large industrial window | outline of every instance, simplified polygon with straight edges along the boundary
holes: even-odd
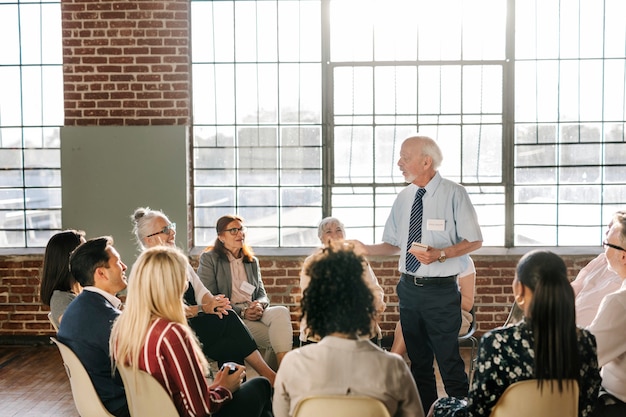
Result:
[[[548,246],[599,245],[611,213],[626,206],[626,146],[624,132],[626,117],[626,4],[621,0],[588,1],[528,0],[250,0],[210,1],[192,0],[194,241],[198,247],[213,242],[215,220],[222,214],[236,212],[247,218],[249,242],[256,246],[284,247],[317,245],[316,224],[324,215],[334,215],[346,222],[349,237],[377,243],[395,195],[404,185],[396,165],[401,140],[417,131],[437,138],[445,152],[441,174],[466,186],[477,209],[487,246],[544,245]],[[63,122],[60,1],[0,1],[0,247],[41,247],[61,226],[59,127]]]
[[[626,59],[626,3],[619,0],[566,2],[538,0],[517,2],[515,34],[515,96],[513,165],[514,169],[514,245],[599,245],[612,212],[626,208],[626,147],[624,129],[626,117],[625,95]]]
[[[63,123],[63,102],[60,1],[18,1],[0,1],[0,74],[0,247],[44,247],[49,237],[61,228],[60,150],[59,128]]]
[[[418,132],[437,138],[445,154],[441,174],[466,186],[477,209],[487,246],[540,245],[599,245],[611,213],[626,206],[626,147],[624,136],[625,104],[626,8],[622,1],[490,0],[397,1],[387,0],[260,0],[256,1],[192,1],[193,31],[195,238],[199,246],[213,241],[215,219],[227,212],[242,213],[251,227],[247,237],[253,245],[292,246],[317,244],[315,225],[325,214],[339,217],[348,226],[348,237],[377,243],[395,195],[404,185],[396,164],[401,140]]]

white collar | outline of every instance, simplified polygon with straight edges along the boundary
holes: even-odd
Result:
[[[107,299],[115,308],[120,309],[121,309],[122,305],[122,301],[117,297],[97,287],[93,286],[87,286],[82,289],[88,291],[89,291],[100,294],[101,295]]]

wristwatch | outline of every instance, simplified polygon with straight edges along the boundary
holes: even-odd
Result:
[[[445,261],[447,258],[444,250],[441,250],[440,253],[440,258],[439,256],[438,260],[440,263],[446,262]]]

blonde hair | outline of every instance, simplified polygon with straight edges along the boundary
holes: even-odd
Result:
[[[203,354],[195,335],[187,323],[184,310],[183,295],[187,286],[187,273],[188,261],[186,256],[177,248],[166,246],[158,246],[147,249],[141,253],[134,265],[129,278],[128,293],[124,310],[114,323],[112,330],[109,349],[113,367],[117,361],[132,368],[135,373],[138,369],[139,357],[146,342],[147,333],[152,321],[156,318],[162,318],[182,325],[193,345],[197,357],[205,373],[208,373],[208,363]]]

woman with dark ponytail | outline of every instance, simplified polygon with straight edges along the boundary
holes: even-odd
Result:
[[[595,338],[589,331],[576,327],[575,318],[574,294],[568,279],[566,264],[557,254],[543,250],[534,250],[522,257],[517,266],[513,287],[515,301],[524,313],[524,319],[519,323],[509,327],[496,329],[485,334],[480,342],[476,372],[467,400],[456,398],[442,398],[433,405],[433,415],[437,417],[448,416],[488,416],[500,397],[509,385],[522,380],[536,379],[540,387],[548,380],[558,380],[558,389],[562,392],[569,380],[577,380],[579,387],[579,417],[592,416],[601,381],[598,366]]]

